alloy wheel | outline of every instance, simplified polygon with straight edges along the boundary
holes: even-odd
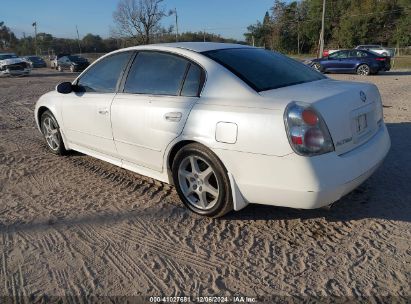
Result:
[[[357,73],[360,75],[368,75],[370,70],[369,71],[369,67],[366,65],[360,65],[362,66],[358,67],[358,69]]]
[[[317,63],[316,62],[313,66],[314,69],[318,71],[320,71],[320,65]]]
[[[60,145],[59,143],[58,132],[58,128],[50,117],[46,117],[43,121],[43,133],[47,142],[47,143],[52,150],[56,151],[58,150]]]
[[[181,161],[178,171],[178,177],[179,185],[184,196],[190,204],[196,208],[203,210],[209,210],[214,207],[218,200],[220,194],[218,181],[214,170],[209,163],[199,156],[189,155]]]

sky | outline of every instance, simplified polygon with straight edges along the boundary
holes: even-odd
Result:
[[[80,38],[88,33],[97,34],[104,38],[110,36],[110,28],[114,27],[112,15],[116,8],[119,0],[71,0],[67,1],[51,0],[0,0],[0,21],[4,21],[6,25],[12,29],[18,37],[22,37],[24,32],[27,36],[33,35],[34,30],[32,26],[33,21],[37,21],[38,31],[49,33],[56,37],[76,38],[76,24],[79,30]],[[243,34],[246,30],[247,26],[254,23],[258,20],[262,20],[265,13],[273,4],[275,0],[164,0],[163,5],[167,10],[177,8],[179,20],[179,31],[205,31],[216,33],[227,38],[244,39]],[[163,18],[162,25],[166,27],[175,23],[174,16]]]

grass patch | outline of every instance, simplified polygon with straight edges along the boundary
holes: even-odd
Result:
[[[391,59],[391,63],[392,69],[399,70],[411,70],[411,55],[404,55],[406,56],[401,56],[395,57]]]

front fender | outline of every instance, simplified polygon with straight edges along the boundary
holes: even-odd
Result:
[[[59,129],[66,149],[68,149],[67,141],[64,130],[64,126],[62,117],[61,112],[61,105],[60,107],[61,99],[60,94],[55,91],[52,91],[41,96],[36,103],[34,113],[36,125],[40,132],[42,133],[40,123],[40,117],[44,110],[49,110],[53,115],[57,121],[59,125]]]

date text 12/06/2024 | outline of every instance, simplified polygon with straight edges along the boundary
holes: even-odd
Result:
[[[184,296],[180,297],[157,297],[149,297],[149,302],[154,303],[192,303],[190,302],[197,303],[257,303],[257,299],[255,297],[239,296],[228,297],[226,296],[217,297],[213,296],[207,297],[209,296],[188,297]]]

